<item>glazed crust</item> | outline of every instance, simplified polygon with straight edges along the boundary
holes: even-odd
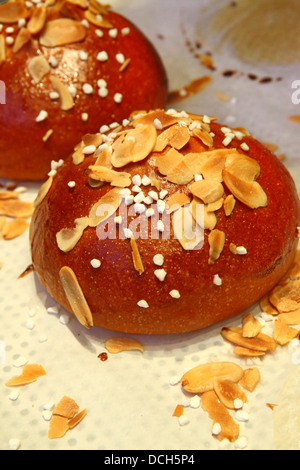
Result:
[[[12,47],[6,47],[6,60],[0,67],[0,78],[6,84],[6,105],[1,107],[0,120],[0,176],[5,178],[27,180],[46,180],[52,160],[63,159],[72,152],[78,141],[78,136],[88,132],[97,133],[101,126],[114,122],[122,122],[135,108],[148,110],[158,107],[164,107],[167,99],[167,76],[160,57],[150,42],[139,29],[128,20],[115,12],[109,11],[105,17],[111,24],[111,28],[101,28],[89,23],[85,40],[77,43],[54,47],[40,46],[37,35],[17,53],[12,53]],[[48,94],[54,90],[49,78],[51,74],[56,76],[67,86],[74,85],[77,90],[74,108],[67,111],[61,111],[59,99],[51,100]],[[41,53],[48,60],[50,55],[58,59],[58,64],[38,84],[34,83],[28,71],[29,60]],[[108,96],[104,98],[98,96],[97,79],[103,79],[107,82]],[[124,70],[120,71],[121,64],[115,58],[117,53],[122,53],[130,62]],[[97,54],[105,50],[110,58],[104,62],[96,61]],[[82,9],[72,5],[72,12],[80,20],[84,18]],[[48,112],[48,118],[40,123],[35,121],[41,110]],[[85,83],[92,85],[94,90],[92,95],[85,94],[82,88]],[[49,8],[48,15],[49,19],[54,19],[60,16],[56,10]],[[123,94],[121,103],[116,103],[113,96],[117,93]],[[110,36],[108,32],[115,29],[119,32],[116,38]],[[87,53],[87,61],[80,60],[79,52]],[[98,38],[95,32],[98,28],[103,31],[103,38]],[[45,143],[43,138],[51,128],[52,134]],[[83,121],[81,117],[83,113],[88,113],[88,121]],[[130,28],[130,33],[125,35],[120,32],[125,28]],[[18,27],[12,23],[15,31],[12,37],[17,37]]]
[[[145,271],[140,275],[134,267],[129,240],[115,239],[99,240],[94,228],[87,228],[77,245],[68,253],[63,252],[57,247],[56,234],[64,227],[73,227],[75,218],[87,216],[90,209],[108,189],[106,185],[98,189],[91,189],[87,182],[86,170],[95,159],[89,156],[81,165],[74,165],[71,158],[60,168],[47,195],[37,207],[32,219],[31,232],[32,258],[35,270],[42,284],[53,297],[69,311],[71,310],[59,278],[59,270],[66,265],[73,269],[92,312],[95,325],[123,332],[145,334],[161,334],[180,333],[200,329],[233,316],[248,308],[262,297],[283,277],[294,258],[298,242],[296,231],[300,219],[299,204],[295,185],[289,173],[276,156],[250,135],[242,139],[250,147],[247,156],[256,160],[260,166],[260,174],[257,180],[264,190],[268,198],[268,206],[251,209],[237,199],[232,215],[226,216],[223,208],[217,209],[217,228],[225,233],[225,245],[220,257],[213,264],[209,264],[209,231],[205,230],[203,248],[186,251],[174,237],[172,231],[170,239],[137,239],[138,246]],[[152,155],[146,160],[126,166],[126,171],[133,175],[149,175],[155,168]],[[158,253],[164,256],[164,268],[168,274],[163,282],[155,278],[153,258]],[[214,134],[214,148],[224,148],[222,142],[224,138],[219,124],[211,123],[211,129]],[[197,139],[191,137],[190,141],[181,151],[185,154],[204,149]],[[169,182],[156,171],[162,189],[168,190],[170,195],[178,190],[178,185]],[[247,256],[234,255],[230,249],[230,243],[247,247]],[[97,270],[91,266],[90,259],[101,259],[101,267]],[[149,308],[141,308],[136,303],[142,299],[148,300]],[[169,293],[174,289],[180,291],[180,299],[172,298]],[[213,278],[217,273],[222,280],[222,285],[214,285]],[[236,148],[241,143],[236,139],[226,148]],[[188,185],[182,185],[179,191],[189,194]],[[70,189],[67,183],[71,180],[76,182],[75,188]],[[225,186],[225,195],[230,193]]]

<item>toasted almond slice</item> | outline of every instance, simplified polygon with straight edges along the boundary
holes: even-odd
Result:
[[[73,270],[69,266],[65,266],[61,268],[59,273],[63,288],[72,310],[75,315],[80,323],[84,326],[89,329],[93,326],[93,317],[87,302],[81,288],[77,278]]]
[[[137,270],[140,275],[144,272],[144,268],[140,253],[138,247],[137,243],[135,239],[136,238],[131,237],[130,241],[132,252],[132,256],[135,269]]]
[[[7,218],[4,216],[0,216],[0,236],[2,231],[2,230],[5,225],[7,221]]]
[[[287,344],[293,339],[299,336],[300,332],[296,328],[292,328],[288,326],[279,319],[280,320],[275,320],[273,330],[273,337],[276,342],[282,346],[286,345]]]
[[[208,147],[212,147],[213,145],[213,138],[210,134],[210,133],[204,130],[197,128],[192,131],[192,136],[197,137],[202,143]]]
[[[243,375],[239,383],[243,388],[250,392],[253,392],[259,383],[260,383],[261,377],[259,370],[256,368],[245,369]]]
[[[108,339],[105,343],[105,347],[109,352],[110,353],[115,354],[123,351],[132,350],[138,350],[142,352],[144,352],[144,348],[140,341],[127,337],[115,337]]]
[[[236,151],[228,155],[226,159],[226,171],[235,176],[245,181],[253,181],[257,179],[260,173],[260,166],[258,162],[254,159]]]
[[[224,232],[217,229],[213,229],[209,234],[208,238],[209,246],[209,264],[213,264],[216,260],[218,260],[223,250],[225,243],[225,234]]]
[[[203,229],[197,223],[193,218],[189,206],[184,206],[175,211],[172,215],[172,224],[174,235],[181,245],[183,249],[188,250],[193,250],[197,247],[199,248],[203,242],[204,238]]]
[[[177,123],[163,131],[157,138],[155,146],[153,151],[161,152],[169,145],[177,150],[179,150],[185,146],[188,142],[190,138],[189,130],[188,130],[187,126]]]
[[[39,38],[39,41],[42,46],[49,47],[54,47],[66,45],[75,43],[80,42],[85,39],[86,35],[86,29],[82,23],[68,18],[61,18],[53,20],[47,22]]]
[[[39,190],[38,194],[33,204],[34,208],[36,208],[44,199],[48,193],[52,185],[53,181],[53,177],[49,177],[41,186]]]
[[[178,417],[182,416],[184,410],[184,406],[182,405],[177,405],[172,415],[174,417],[180,418]]]
[[[269,300],[272,305],[281,313],[290,312],[297,310],[300,306],[300,280],[293,280],[282,286],[275,286],[271,292],[269,296]]]
[[[39,33],[44,27],[46,22],[47,16],[47,7],[43,4],[35,8],[29,21],[27,25],[27,28],[32,35],[35,35]]]
[[[19,194],[17,192],[9,190],[0,190],[0,200],[13,199],[17,199],[19,198]]]
[[[73,108],[74,106],[74,100],[71,94],[68,89],[68,87],[61,82],[60,79],[53,75],[50,75],[50,81],[53,87],[59,94],[61,102],[61,108],[63,111],[67,111]]]
[[[93,14],[90,10],[86,10],[84,14],[85,18],[91,23],[96,26],[108,29],[113,28],[113,24],[111,22],[104,18],[98,17],[98,15]]]
[[[192,152],[186,154],[183,158],[183,160],[190,169],[194,175],[199,174],[201,174],[203,166],[204,166],[208,159],[208,152],[202,152],[198,153]]]
[[[208,205],[203,205],[202,201],[194,197],[189,207],[193,217],[196,222],[204,229],[212,230],[216,227],[217,219],[215,213],[213,212],[208,211]]]
[[[68,421],[68,428],[71,429],[75,428],[79,423],[83,420],[87,413],[87,410],[85,409],[81,411]]]
[[[173,167],[167,175],[167,180],[172,183],[180,185],[184,185],[190,183],[193,178],[193,174],[189,167],[188,167],[184,161],[180,161],[175,167]]]
[[[1,201],[0,199],[0,215],[4,215],[8,217],[17,218],[30,218],[33,213],[34,207],[33,209],[33,204],[30,202],[23,201],[19,200],[5,200]]]
[[[79,407],[75,401],[71,398],[67,396],[63,396],[63,397],[56,406],[53,411],[53,415],[58,415],[63,417],[69,419],[73,418],[78,412],[79,411]]]
[[[214,378],[217,377],[230,380],[235,383],[239,381],[242,377],[243,373],[243,369],[238,365],[234,363],[230,362],[220,362],[216,363],[210,363],[197,366],[193,368],[184,374],[181,379],[181,383],[183,388],[187,391],[193,393],[202,393],[213,389],[214,383]]]
[[[152,151],[155,145],[157,137],[157,133],[155,127],[151,125],[142,125],[134,129],[125,132],[113,143],[112,148],[113,151],[111,161],[113,166],[117,168],[123,167],[129,163],[144,160]]]
[[[6,48],[4,35],[0,34],[0,67],[6,60]]]
[[[28,70],[31,76],[36,84],[40,82],[43,78],[45,76],[50,72],[50,66],[48,62],[44,56],[43,55],[39,55],[34,57],[30,60],[30,61],[28,65]]]
[[[116,212],[120,205],[121,198],[120,197],[120,188],[113,188],[112,190],[108,191],[105,195],[100,198],[98,202],[93,205],[89,213],[89,219],[90,219],[89,223],[90,227],[96,227],[98,224],[103,222]]]
[[[140,116],[140,114],[133,119],[132,125],[135,127],[141,124],[143,125],[147,124],[148,126],[149,124],[154,125],[154,120],[158,120],[162,127],[164,129],[173,125],[177,123],[179,118],[166,113],[162,110],[157,110],[152,112],[141,114]]]
[[[223,206],[224,199],[221,196],[221,198],[212,203],[206,204],[206,209],[208,213],[217,211],[218,210]]]
[[[299,325],[300,323],[300,308],[299,308],[296,310],[291,312],[285,313],[281,313],[278,315],[278,319],[282,322],[288,325]]]
[[[61,416],[55,415],[56,416],[52,416],[52,417],[49,424],[48,434],[48,438],[51,439],[58,439],[63,437],[69,429],[68,420],[67,418]]]
[[[204,411],[208,412],[208,413],[214,424],[217,423],[221,426],[221,432],[217,435],[217,439],[221,441],[225,439],[229,440],[230,442],[234,442],[238,439],[240,430],[239,431],[239,426],[234,420],[225,406],[221,403],[220,403],[216,394],[213,390],[206,392],[202,394],[201,400],[201,404]]]
[[[112,169],[105,167],[95,165],[91,165],[88,169],[88,174],[90,178],[97,181],[110,183],[110,185],[122,188],[130,186],[131,182],[131,177],[130,173],[116,171]]]
[[[242,322],[243,322],[242,333],[243,337],[251,338],[255,337],[260,333],[262,325],[261,324],[251,313],[247,313],[243,315]]]
[[[224,201],[224,208],[225,214],[226,216],[230,216],[232,213],[235,206],[236,201],[233,195],[231,194],[227,196]]]
[[[234,349],[234,354],[241,357],[258,357],[263,356],[266,354],[265,351],[260,351],[247,348],[246,347],[236,346]]]
[[[86,146],[93,145],[96,147],[97,147],[102,144],[103,140],[103,138],[101,134],[92,134],[88,133],[83,136],[82,141],[85,147]],[[105,150],[107,150],[106,148]]]
[[[21,375],[17,377],[15,377],[6,382],[5,384],[7,387],[11,387],[25,385],[36,381],[38,377],[45,376],[46,372],[42,365],[34,364],[28,364],[23,367]]]
[[[183,160],[183,158],[180,152],[179,152],[175,149],[171,148],[165,155],[158,156],[155,161],[155,163],[160,173],[165,176]]]
[[[31,39],[31,34],[28,30],[27,28],[21,28],[19,31],[14,44],[13,48],[13,52],[16,53],[20,51]]]
[[[185,205],[190,203],[190,198],[184,193],[178,192],[173,194],[168,198],[166,202],[167,208],[167,212],[168,214],[172,213],[177,210],[181,207]]]
[[[276,349],[276,344],[274,340],[270,336],[260,333],[254,338],[247,338],[243,337],[242,332],[242,328],[236,327],[224,327],[221,331],[223,338],[232,343],[236,345],[255,350],[260,351],[272,351]]]
[[[1,234],[4,240],[11,240],[20,236],[26,231],[29,225],[27,221],[23,219],[13,219],[6,223],[1,232]]]
[[[189,186],[189,190],[191,191],[193,195],[200,199],[207,204],[214,202],[218,200],[222,197],[224,193],[224,189],[222,184],[214,180],[208,180],[202,179],[204,180],[197,181],[193,183]]]
[[[215,377],[213,382],[214,386],[214,390],[219,399],[227,408],[231,409],[235,409],[235,405],[234,403],[236,399],[241,400],[244,404],[246,401],[246,396],[238,384],[227,379],[223,379],[219,377]]]
[[[2,3],[2,5],[0,5],[0,23],[9,24],[17,23],[19,19],[28,17],[30,13],[25,6],[24,2],[19,1],[16,1],[12,2]]]
[[[264,312],[268,314],[276,316],[279,313],[277,309],[270,303],[269,298],[269,294],[266,294],[260,301],[259,303],[262,310]]]
[[[78,218],[74,220],[75,228],[64,228],[56,234],[56,238],[57,244],[60,250],[64,252],[69,252],[75,247],[82,236],[84,231],[89,225],[90,220],[89,217],[81,217],[83,218]]]
[[[223,179],[226,185],[231,192],[236,198],[249,207],[253,209],[261,207],[267,207],[268,201],[266,194],[260,185],[260,184],[255,181],[246,181],[235,175],[231,173],[225,168],[223,171]]]

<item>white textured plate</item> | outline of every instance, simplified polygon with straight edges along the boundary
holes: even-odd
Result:
[[[273,412],[266,404],[276,404],[280,398],[280,412],[284,414],[285,391],[280,395],[282,385],[299,363],[300,355],[296,343],[255,361],[236,360],[231,347],[220,337],[221,324],[200,332],[164,337],[139,337],[145,348],[145,352],[126,352],[108,356],[108,360],[102,363],[97,356],[105,350],[103,341],[116,333],[99,329],[86,330],[60,308],[58,314],[47,312],[47,308],[57,306],[45,292],[33,273],[21,279],[16,279],[31,262],[27,232],[18,239],[10,242],[0,241],[0,255],[3,265],[0,275],[0,449],[9,449],[9,439],[18,439],[21,449],[107,449],[123,450],[134,449],[179,450],[218,449],[221,444],[211,436],[211,422],[202,409],[184,408],[189,422],[182,427],[172,415],[175,408],[185,397],[179,385],[170,385],[170,379],[198,364],[210,361],[236,361],[246,368],[254,364],[261,371],[262,381],[254,393],[248,395],[249,421],[241,424],[241,436],[246,437],[247,449],[272,449],[280,447],[281,440],[275,427],[276,442],[273,438]],[[300,148],[299,125],[288,120],[289,115],[300,114],[300,106],[292,102],[292,82],[300,77],[295,75],[294,64],[283,65],[262,63],[254,64],[245,63],[236,57],[233,49],[225,44],[222,50],[218,49],[215,33],[211,27],[211,19],[224,3],[195,0],[140,0],[127,2],[111,1],[120,11],[139,25],[157,47],[167,67],[171,90],[177,89],[204,75],[210,75],[213,81],[204,91],[177,104],[183,110],[218,116],[224,124],[245,127],[259,139],[278,145],[278,153],[286,153],[286,163],[299,188],[300,180],[300,166],[298,153]],[[49,441],[47,435],[49,423],[42,416],[44,406],[50,402],[56,403],[66,394],[76,400],[81,409],[87,408],[88,413],[85,419],[62,439]],[[43,365],[48,374],[34,383],[19,389],[19,397],[12,401],[11,390],[3,384],[22,370],[13,364],[21,359]],[[211,52],[216,67],[213,71],[200,64],[199,54]],[[34,185],[27,186],[29,190],[21,196],[26,200],[33,200],[38,188]],[[262,84],[247,77],[250,72],[260,77],[272,77],[271,82]],[[216,92],[225,93],[229,98],[228,102],[218,99]],[[227,77],[222,73],[227,69],[237,70],[234,75]],[[272,333],[272,323],[266,323],[263,332]],[[225,324],[240,324],[240,316]],[[259,315],[259,309],[256,305],[251,311]]]

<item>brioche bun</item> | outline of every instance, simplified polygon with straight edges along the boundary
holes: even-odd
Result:
[[[6,104],[1,106],[0,121],[0,177],[22,180],[46,180],[51,161],[63,158],[71,153],[80,136],[88,132],[97,133],[102,125],[113,122],[120,122],[137,108],[146,110],[165,106],[167,95],[167,76],[161,60],[153,46],[140,30],[128,20],[95,0],[88,2],[84,0],[56,0],[43,4],[27,8],[23,0],[13,1],[0,5],[0,22],[3,26],[0,36],[0,80],[5,83]]]
[[[299,201],[294,183],[288,171],[275,155],[243,129],[222,127],[215,119],[181,112],[156,110],[151,113],[133,113],[126,127],[121,126],[104,134],[85,137],[74,152],[43,185],[36,200],[30,233],[33,266],[42,284],[54,299],[71,312],[88,328],[94,325],[117,331],[140,334],[165,334],[186,332],[203,328],[242,312],[264,296],[285,274],[294,259],[298,242],[297,233],[300,217]],[[187,231],[179,227],[183,215],[187,225]],[[87,143],[92,154],[84,154]],[[189,229],[194,229],[195,238],[189,236]]]

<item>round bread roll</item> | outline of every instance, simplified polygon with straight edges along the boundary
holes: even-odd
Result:
[[[0,33],[0,80],[5,86],[6,104],[1,106],[0,121],[0,177],[23,180],[46,180],[51,161],[70,154],[77,143],[78,137],[88,132],[97,133],[103,124],[120,122],[136,109],[151,109],[165,106],[167,95],[167,77],[161,59],[151,43],[137,27],[125,18],[94,0],[52,0],[43,4],[32,4],[28,7],[29,2],[10,0],[0,6],[0,23],[2,27]]]
[[[297,235],[300,216],[299,202],[294,182],[287,170],[275,155],[243,129],[223,127],[213,117],[192,115],[185,112],[157,110],[132,114],[126,127],[120,126],[103,134],[85,136],[75,151],[42,186],[36,199],[30,232],[33,266],[42,284],[55,300],[72,313],[88,328],[94,325],[121,332],[141,334],[165,334],[186,332],[203,328],[242,312],[264,296],[285,274],[295,257],[298,241]]]

